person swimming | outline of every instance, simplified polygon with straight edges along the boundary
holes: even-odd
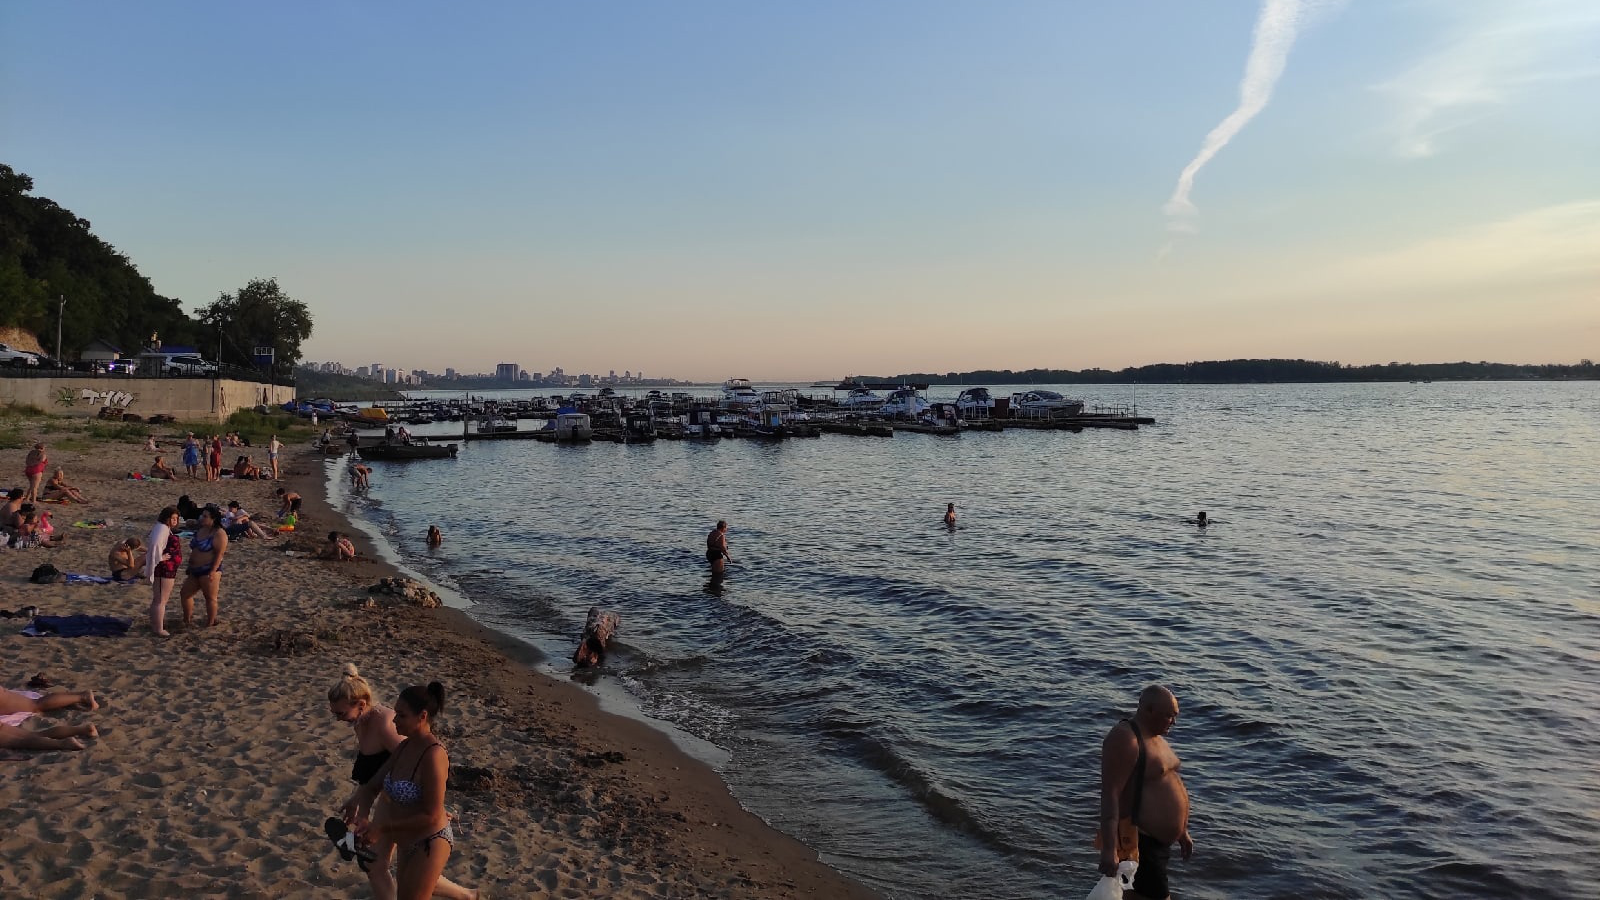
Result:
[[[956,524],[956,518],[955,505],[952,503],[948,503],[943,519],[945,525],[950,528],[954,528]]]
[[[431,525],[428,527],[426,540],[427,544],[430,548],[437,548],[441,546],[443,542],[442,530],[436,525]]]
[[[1206,528],[1210,523],[1206,511],[1199,511],[1195,518],[1183,520],[1188,524],[1191,524],[1201,528]]]

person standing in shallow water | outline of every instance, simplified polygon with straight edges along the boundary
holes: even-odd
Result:
[[[1165,900],[1169,896],[1168,871],[1171,844],[1177,843],[1185,861],[1192,855],[1194,844],[1187,827],[1189,799],[1179,772],[1181,762],[1165,739],[1180,711],[1176,697],[1164,686],[1152,685],[1142,690],[1136,714],[1117,723],[1103,741],[1101,777],[1101,815],[1098,837],[1100,873],[1114,877],[1121,859],[1138,859],[1138,867],[1132,887],[1135,896],[1149,900]]]
[[[945,525],[950,528],[954,528],[956,524],[956,515],[954,503],[948,503],[947,508],[943,520]]]
[[[728,525],[725,520],[719,520],[714,528],[708,535],[706,541],[707,546],[706,557],[710,565],[713,578],[722,578],[725,574],[726,563],[729,559],[727,533]]]

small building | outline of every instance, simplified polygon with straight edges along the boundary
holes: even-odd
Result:
[[[79,353],[79,359],[86,362],[94,362],[107,363],[121,358],[122,350],[105,340],[95,340],[85,347]]]

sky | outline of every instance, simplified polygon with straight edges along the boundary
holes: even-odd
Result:
[[[1243,357],[1294,357],[1360,363],[1407,361],[1571,362],[1600,355],[1600,9],[1592,0],[1143,0],[1139,2],[691,1],[678,3],[16,2],[0,4],[0,160],[33,177],[36,191],[87,219],[164,293],[193,309],[258,277],[273,277],[316,318],[305,358],[410,369],[484,371],[509,361],[533,371],[641,371],[650,376],[790,380],[997,368],[1086,368]]]

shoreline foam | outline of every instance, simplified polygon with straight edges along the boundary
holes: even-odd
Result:
[[[34,672],[44,672],[60,689],[96,689],[106,706],[94,715],[68,714],[59,720],[94,722],[103,736],[82,753],[5,753],[8,777],[2,780],[0,893],[30,896],[365,896],[367,883],[357,868],[332,854],[320,825],[348,797],[352,736],[326,713],[325,692],[345,662],[355,662],[386,701],[407,684],[439,679],[452,694],[440,730],[458,777],[447,798],[462,834],[446,870],[457,882],[484,888],[490,896],[617,897],[875,897],[873,892],[821,863],[814,850],[775,830],[740,806],[717,774],[643,721],[602,711],[594,694],[535,670],[542,656],[522,642],[478,624],[460,609],[360,608],[368,585],[399,572],[383,559],[342,564],[285,556],[282,542],[241,541],[229,551],[218,626],[156,639],[144,624],[148,585],[27,585],[32,567],[48,561],[63,571],[99,574],[114,540],[145,534],[156,511],[186,492],[202,503],[238,499],[257,514],[271,514],[271,482],[134,482],[121,476],[149,462],[136,443],[91,444],[51,450],[51,458],[92,501],[88,506],[51,506],[55,523],[69,538],[61,550],[0,551],[0,578],[11,607],[36,603],[44,614],[84,612],[132,617],[135,628],[123,638],[27,638],[5,628],[3,686],[20,689]],[[371,541],[326,502],[324,462],[307,447],[286,448],[289,486],[305,496],[305,528],[291,540],[313,545],[329,530],[349,531],[364,554],[373,554]],[[273,650],[279,631],[299,632],[299,652]],[[79,518],[112,520],[103,531],[70,527]],[[23,431],[48,443],[57,436],[34,421]]]

